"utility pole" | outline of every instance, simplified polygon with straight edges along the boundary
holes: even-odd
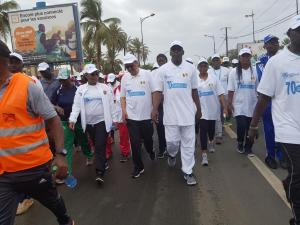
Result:
[[[228,47],[228,29],[231,29],[231,27],[224,27],[221,29],[225,29],[225,35],[226,49],[226,56],[228,56],[228,50],[229,52]]]
[[[252,9],[252,13],[249,15],[245,15],[246,19],[247,18],[251,17],[252,19],[252,25],[253,39],[254,44],[255,42],[255,32],[254,19],[254,15],[255,15]]]
[[[148,16],[141,18],[140,19],[140,24],[141,34],[142,50],[142,58],[145,66],[144,51],[144,47],[143,32],[143,24],[144,20],[145,20],[151,17],[155,16],[155,13],[153,13]]]
[[[216,52],[215,40],[215,36],[213,35],[209,35],[205,34],[204,37],[212,38],[213,42],[213,51],[215,55]]]
[[[296,12],[298,16],[299,14],[299,5],[298,0],[296,0]]]

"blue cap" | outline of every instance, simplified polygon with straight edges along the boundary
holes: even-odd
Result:
[[[273,39],[275,39],[279,40],[279,38],[273,35],[270,34],[265,37],[264,38],[264,43],[266,43]]]

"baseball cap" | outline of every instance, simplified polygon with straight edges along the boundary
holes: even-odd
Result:
[[[298,28],[299,26],[300,28],[300,15],[297,15],[290,20],[290,24],[288,28],[289,29],[293,29],[293,30]]]
[[[279,38],[273,35],[270,34],[264,37],[264,43],[266,43],[273,39],[275,39],[279,40]]]
[[[187,58],[184,60],[192,64],[194,63],[192,58]]]
[[[112,73],[109,73],[107,77],[107,82],[112,82],[116,79],[116,75]]]
[[[96,64],[87,64],[86,66],[85,64],[84,71],[84,72],[90,74],[96,71],[98,71],[98,70],[95,65]]]
[[[183,48],[183,45],[181,41],[178,41],[177,40],[173,41],[170,45],[170,49],[171,48],[177,45],[177,46],[181,46],[179,47]]]
[[[58,74],[57,79],[65,80],[70,78],[70,70],[66,68],[62,68],[61,70],[60,68]]]
[[[128,53],[124,56],[123,61],[124,66],[126,64],[131,64],[135,61],[139,61],[137,59],[133,54]]]
[[[230,62],[230,61],[229,57],[226,56],[222,58],[222,61],[225,62]]]
[[[234,64],[238,64],[239,61],[237,59],[233,59],[232,62]]]
[[[49,68],[51,67],[45,62],[41,62],[43,63],[38,64],[38,71],[41,72],[39,71],[44,71],[48,69]]]
[[[13,57],[19,59],[22,63],[23,61],[23,57],[19,54],[15,52],[11,53],[10,54],[10,58],[12,58]]]
[[[239,52],[239,56],[243,55],[244,54],[248,54],[252,55],[252,53],[250,49],[248,48],[242,48]]]
[[[0,56],[7,58],[9,58],[10,54],[10,51],[6,44],[2,41],[0,39]]]
[[[99,77],[105,79],[106,77],[104,74],[100,72],[99,75]]]
[[[201,57],[198,62],[198,66],[200,63],[204,63],[208,64],[208,62],[206,58],[202,57]]]
[[[219,53],[217,53],[213,55],[212,58],[212,59],[217,58],[221,59],[219,58],[221,58]]]

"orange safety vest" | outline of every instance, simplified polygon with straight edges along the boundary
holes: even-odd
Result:
[[[28,169],[36,167],[45,163],[52,159],[52,154],[49,147],[44,121],[41,117],[33,117],[27,112],[28,89],[29,83],[34,81],[30,77],[21,73],[17,73],[12,76],[7,88],[0,99],[0,174],[7,172],[14,172]]]

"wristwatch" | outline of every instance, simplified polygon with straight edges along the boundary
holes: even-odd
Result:
[[[57,153],[63,156],[67,156],[67,150],[65,149],[63,149],[59,152]]]

